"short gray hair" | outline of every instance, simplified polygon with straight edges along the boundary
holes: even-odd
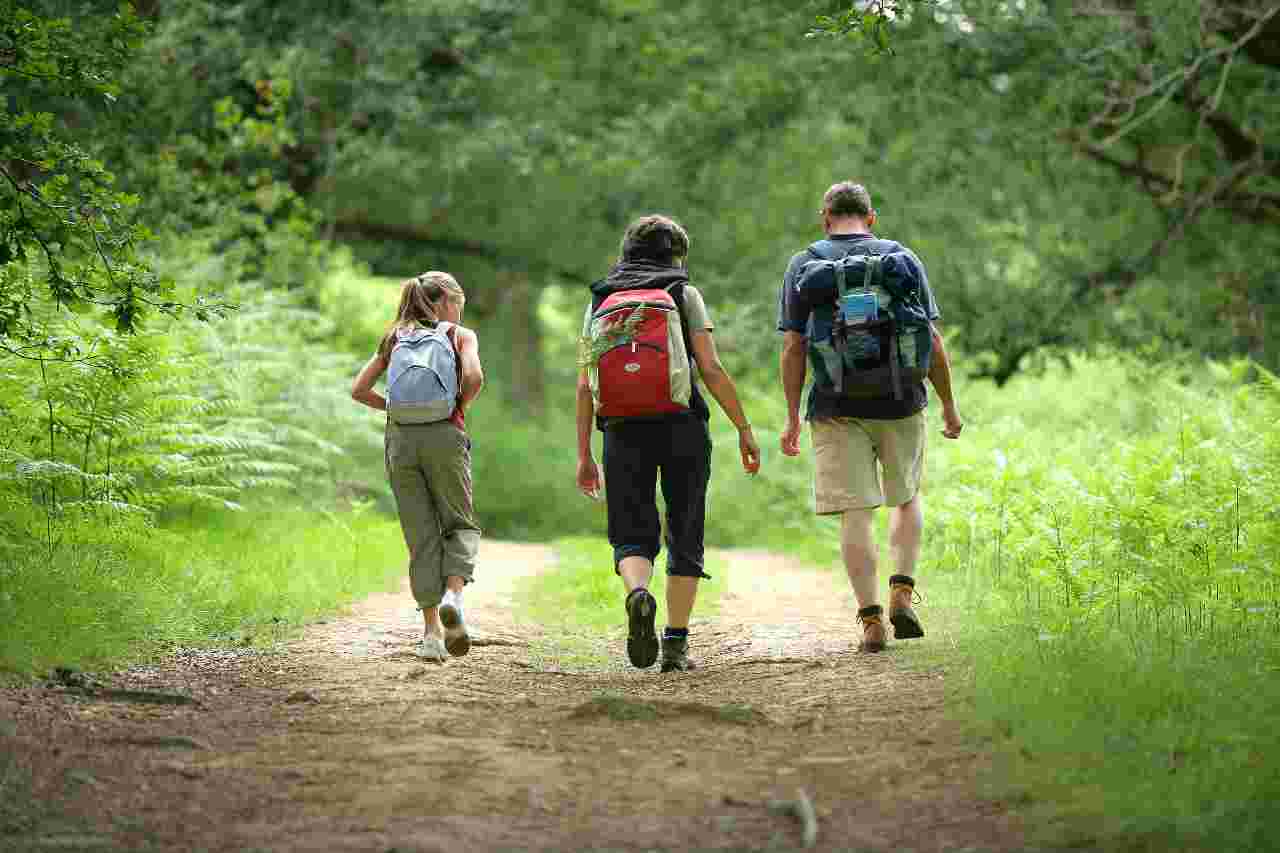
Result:
[[[855,216],[865,218],[872,213],[873,209],[869,193],[863,185],[849,181],[842,181],[831,186],[823,196],[824,211],[833,216],[840,217]]]

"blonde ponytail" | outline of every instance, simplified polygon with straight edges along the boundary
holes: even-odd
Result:
[[[400,301],[396,316],[378,350],[385,357],[389,352],[397,331],[414,327],[433,328],[441,321],[439,309],[446,299],[454,301],[463,298],[463,291],[455,278],[446,272],[430,271],[403,281]]]

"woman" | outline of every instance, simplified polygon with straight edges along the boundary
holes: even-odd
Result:
[[[627,651],[631,664],[644,669],[656,662],[660,644],[662,672],[684,672],[695,668],[688,656],[690,617],[700,579],[710,577],[704,571],[704,526],[711,461],[710,410],[698,386],[703,383],[737,430],[742,467],[749,476],[759,471],[760,451],[733,382],[720,361],[712,335],[713,324],[700,292],[690,283],[685,263],[690,243],[685,229],[668,216],[650,215],[633,221],[623,236],[619,261],[602,280],[593,284],[583,323],[584,358],[577,389],[578,488],[596,498],[606,482],[607,532],[614,551],[615,572],[623,579],[628,630]],[[667,622],[659,645],[655,627],[656,600],[647,589],[663,540],[655,492],[660,481],[666,510],[667,582]],[[592,419],[603,434],[603,479],[591,449]],[[635,317],[618,322],[610,318]]]
[[[464,656],[471,647],[462,608],[463,588],[472,578],[481,533],[474,516],[470,462],[470,442],[464,427],[464,410],[484,386],[476,333],[459,325],[466,299],[457,281],[448,273],[431,271],[404,282],[396,318],[374,354],[353,382],[352,397],[360,403],[388,413],[385,442],[386,467],[409,552],[411,589],[424,618],[424,636],[417,650],[420,657],[443,664],[449,655]],[[387,397],[374,390],[375,382],[389,370]],[[425,403],[415,397],[429,397],[428,385],[447,399]],[[433,371],[431,359],[442,353],[454,361],[434,362],[443,369]],[[429,383],[412,378],[430,375]]]

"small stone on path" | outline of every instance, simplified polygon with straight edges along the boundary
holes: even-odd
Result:
[[[320,701],[315,695],[308,691],[304,690],[298,690],[289,694],[284,701],[288,704],[309,703],[317,703]]]

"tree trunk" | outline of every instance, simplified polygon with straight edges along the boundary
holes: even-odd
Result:
[[[545,409],[545,377],[541,326],[538,316],[540,289],[533,284],[526,273],[508,271],[499,274],[498,279],[501,291],[507,295],[507,310],[508,338],[511,350],[511,376],[509,386],[509,396],[513,405],[531,417],[540,417]]]

